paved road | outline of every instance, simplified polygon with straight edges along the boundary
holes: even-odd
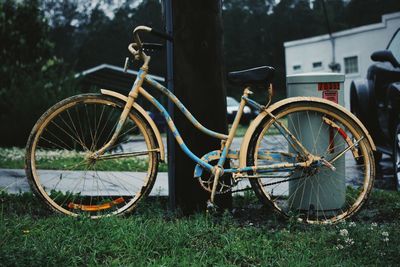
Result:
[[[93,195],[98,194],[97,189],[97,184],[93,182],[100,177],[101,181],[101,186],[108,189],[102,194],[123,194],[120,184],[124,185],[123,190],[127,191],[134,190],[137,192],[138,185],[127,180],[131,177],[142,177],[142,173],[124,172],[97,172],[95,177],[93,172],[92,180],[90,181],[91,173],[86,173],[86,184],[82,193],[82,195]],[[16,194],[31,191],[24,170],[12,169],[0,169],[0,190],[5,190],[9,193]],[[168,176],[166,172],[162,172],[157,174],[157,178],[155,184],[150,195],[164,196],[168,195]],[[58,186],[64,191],[72,190],[76,183],[71,182],[78,177],[82,177],[83,171],[74,171],[64,175],[62,184]],[[56,171],[45,171],[41,176],[48,186],[52,185],[51,180],[58,181],[52,178],[59,175]],[[112,181],[118,179],[118,184]]]
[[[5,190],[9,193],[16,194],[30,191],[30,189],[24,170],[14,169],[0,169],[0,190]],[[163,196],[168,195],[168,175],[164,172],[159,172],[154,186],[150,195],[159,195]],[[106,181],[111,188],[113,187],[108,177],[119,177],[119,179],[127,181],[127,175],[135,176],[135,173],[123,173],[103,172],[99,172],[103,182]],[[121,148],[129,152],[132,148],[134,145],[136,150],[145,150],[145,143],[141,141],[133,141],[133,140]],[[68,180],[71,181],[78,176],[82,175],[79,171],[69,173],[71,174],[64,179],[63,177],[65,190],[71,189],[71,185],[68,185]],[[43,177],[48,180],[57,175],[57,171],[48,171]],[[235,139],[232,148],[235,149],[239,149],[242,138],[240,137]],[[90,187],[90,181],[85,187],[85,194],[92,194],[90,193],[96,189]],[[163,141],[166,149],[166,137],[162,137]],[[136,174],[136,176],[141,176],[141,174]]]
[[[99,172],[95,173],[86,173],[86,181],[84,186],[85,190],[82,194],[87,195],[98,194],[95,180],[96,174],[104,187],[107,188],[107,193],[120,191],[124,188],[125,192],[131,190],[137,193],[138,184],[131,181],[136,181],[131,177],[143,177],[143,173],[125,172]],[[7,192],[12,193],[26,192],[30,190],[25,174],[24,170],[6,169],[0,169],[0,190],[7,190]],[[152,191],[150,195],[159,195],[163,196],[168,195],[168,177],[167,173],[159,173]],[[72,171],[62,177],[62,187],[64,191],[73,190],[76,179],[82,177],[83,173],[80,171]],[[54,186],[61,179],[56,179],[60,174],[55,171],[44,171],[41,175],[48,185],[48,187]],[[134,141],[123,146],[123,149],[127,151],[131,150],[134,144],[136,150],[142,146],[144,150],[145,146],[144,142]],[[268,143],[274,147],[283,141],[276,138],[269,138]],[[243,138],[236,138],[232,146],[233,149],[239,149]],[[279,188],[275,188],[273,192],[281,191],[287,191],[287,183]],[[248,180],[240,183],[239,188],[244,188],[249,186]],[[165,144],[166,138],[162,138]],[[192,177],[188,177],[190,180]]]
[[[125,192],[130,190],[136,192],[138,191],[138,185],[131,182],[130,177],[138,177],[143,175],[143,173],[123,172],[97,172],[96,175],[102,180],[101,185],[107,187],[107,190],[102,193],[109,195],[118,194],[124,194]],[[0,191],[6,191],[12,194],[17,194],[26,192],[30,192],[30,187],[25,174],[25,170],[13,169],[0,169]],[[159,172],[155,183],[150,195],[157,196],[168,196],[168,174],[165,172]],[[75,183],[71,182],[82,176],[83,172],[75,171],[68,174],[70,175],[64,175],[62,184],[58,185],[58,189],[61,186],[63,191],[73,190]],[[101,195],[101,192],[97,192],[97,184],[90,180],[90,173],[86,173],[86,181],[85,190],[80,194],[85,195]],[[60,175],[55,171],[47,171],[41,175],[41,176],[48,186],[54,185],[55,181],[52,183],[51,181],[54,177]],[[245,180],[239,183],[238,189],[242,189],[250,186],[249,181]],[[120,188],[123,183],[124,189]],[[113,182],[118,179],[118,183]]]

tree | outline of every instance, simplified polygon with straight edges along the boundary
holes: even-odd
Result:
[[[400,10],[400,1],[396,0],[351,0],[345,10],[344,19],[345,17],[346,26],[350,28],[362,25],[380,22],[383,14],[395,12]]]
[[[19,2],[8,0],[0,4],[0,40],[0,60],[2,64],[0,71],[0,124],[3,128],[0,132],[0,144],[4,146],[17,145],[21,146],[25,145],[29,133],[37,119],[51,104],[71,93],[68,89],[73,87],[74,80],[68,78],[70,74],[64,69],[61,60],[53,56],[53,44],[47,39],[48,26],[40,15],[38,1],[30,0]]]
[[[76,60],[76,51],[80,44],[80,39],[79,30],[83,28],[88,22],[90,14],[89,9],[88,2],[84,2],[77,0],[70,0],[66,1],[62,0],[42,0],[40,3],[41,14],[46,20],[49,27],[49,39],[55,44],[54,48],[54,52],[57,57],[65,59],[71,66]]]

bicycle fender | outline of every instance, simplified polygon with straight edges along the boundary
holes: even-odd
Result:
[[[269,112],[272,113],[283,106],[291,103],[302,102],[316,102],[325,104],[333,107],[339,110],[347,115],[353,119],[360,127],[366,134],[369,141],[371,145],[372,150],[376,152],[376,147],[369,133],[365,127],[358,118],[353,115],[350,111],[339,105],[329,100],[324,99],[315,97],[292,97],[277,102],[268,107],[266,111],[264,110],[252,121],[244,136],[240,149],[240,153],[239,162],[240,168],[244,168],[247,164],[246,160],[250,142],[250,140],[256,129]]]
[[[134,103],[132,107],[140,114],[143,116],[143,117],[149,124],[156,137],[157,142],[160,150],[160,160],[164,162],[165,162],[165,152],[164,145],[162,141],[161,135],[156,125],[149,115],[148,114],[139,104],[135,103]],[[101,93],[105,95],[111,96],[119,99],[125,102],[127,102],[127,96],[121,94],[114,91],[105,89],[101,89]]]

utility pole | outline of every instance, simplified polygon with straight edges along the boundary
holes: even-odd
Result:
[[[212,130],[223,133],[227,133],[226,102],[226,95],[223,53],[222,7],[221,0],[197,0],[193,1],[181,0],[172,0],[173,40],[173,62],[174,92],[183,103],[202,124]],[[174,152],[174,161],[169,165],[170,171],[174,175],[170,190],[175,195],[170,197],[184,213],[189,214],[197,210],[205,210],[206,202],[209,198],[209,193],[203,190],[193,175],[195,163],[187,157],[175,141]],[[220,148],[220,141],[204,134],[195,128],[177,108],[174,109],[174,117],[177,127],[190,150],[199,157],[209,152]],[[231,207],[231,194],[218,196],[216,200],[218,206],[227,208]]]
[[[176,208],[175,173],[175,152],[174,137],[171,131],[167,131],[167,137],[168,159],[168,177],[169,199],[169,204],[170,208],[174,209]],[[167,69],[166,78],[167,88],[174,94],[173,72],[173,42],[167,39],[166,44],[166,51]],[[165,26],[165,30],[168,35],[173,36],[173,28],[172,5],[172,0],[163,0],[163,17]],[[172,102],[168,98],[168,112],[173,120],[175,119],[174,112],[174,107]]]
[[[332,72],[340,72],[341,68],[340,64],[337,62],[336,61],[336,55],[335,42],[335,38],[333,37],[331,28],[327,11],[326,6],[325,0],[322,0],[322,3],[324,15],[328,32],[332,50],[332,60],[330,64],[329,63],[329,68],[330,68]]]

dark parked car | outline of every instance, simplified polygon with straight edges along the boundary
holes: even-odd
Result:
[[[400,191],[400,29],[398,29],[387,46],[386,50],[376,51],[371,55],[371,59],[376,62],[369,67],[366,78],[352,81],[350,91],[351,110],[362,122],[366,126],[373,138],[377,146],[378,152],[375,158],[379,161],[383,153],[389,155],[393,163],[396,188]]]
[[[240,103],[239,103],[235,98],[228,96],[226,97],[227,101],[227,115],[228,123],[233,123],[233,121],[239,108]],[[240,122],[241,124],[245,125],[249,124],[249,122],[259,113],[254,112],[247,106],[245,106]]]

